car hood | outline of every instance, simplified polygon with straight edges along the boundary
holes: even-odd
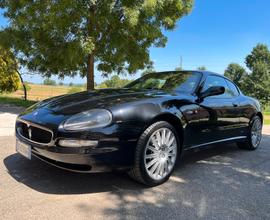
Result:
[[[139,91],[126,89],[101,89],[103,90],[87,91],[74,94],[61,96],[52,98],[44,101],[40,103],[33,107],[33,110],[44,108],[55,113],[55,114],[70,115],[74,114],[91,109],[98,108],[105,108],[109,109],[113,106],[124,103],[131,102],[169,95],[168,93],[162,91],[152,90]]]

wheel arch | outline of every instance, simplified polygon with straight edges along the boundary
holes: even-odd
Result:
[[[259,112],[255,115],[259,117],[260,117],[262,124],[263,122],[263,114],[260,112]]]

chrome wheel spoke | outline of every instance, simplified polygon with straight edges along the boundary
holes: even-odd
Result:
[[[168,132],[165,142],[166,145],[168,145],[169,140],[171,136],[171,132]]]
[[[177,147],[176,138],[174,134],[170,129],[166,128],[160,128],[151,135],[147,143],[144,153],[144,160],[145,168],[149,176],[155,180],[159,180],[163,178],[169,174],[172,170],[174,166],[176,160],[177,152]]]
[[[169,140],[168,144],[166,144],[170,147],[175,140],[175,137],[173,135]]]
[[[169,156],[173,157],[177,155],[174,153],[168,153],[168,157]]]
[[[151,146],[149,146],[148,149],[152,151],[154,153],[158,153],[158,149],[155,148]]]
[[[158,144],[160,147],[162,145],[160,133],[158,131],[156,135]]]
[[[157,162],[155,163],[153,163],[155,164],[151,167],[150,172],[152,175],[156,173],[155,172],[157,169],[159,165],[159,163]]]
[[[161,163],[159,169],[160,167],[159,171],[159,175],[162,176],[163,174],[164,167],[164,163]]]
[[[162,144],[165,144],[166,136],[166,131],[164,128],[162,131],[161,140]]]
[[[168,148],[167,152],[169,153],[175,149],[176,147],[177,146],[173,145],[172,146]]]
[[[159,147],[159,146],[157,141],[154,137],[151,141],[155,148],[158,149]]]
[[[149,154],[145,156],[145,159],[150,159],[158,157],[158,153],[152,153],[154,154]]]
[[[150,168],[150,167],[158,162],[158,158],[155,158],[149,162],[146,166],[147,169]]]

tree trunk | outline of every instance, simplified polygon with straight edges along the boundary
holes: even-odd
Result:
[[[88,57],[87,64],[87,90],[94,90],[94,57],[91,53]]]
[[[17,70],[16,70],[20,78],[20,80],[23,86],[24,92],[24,99],[26,102],[27,98],[27,91],[26,86],[22,77],[19,71]]]
[[[24,92],[24,99],[26,102],[27,98],[27,91],[26,86],[20,73],[17,69],[16,71],[20,78],[20,80],[23,86]]]

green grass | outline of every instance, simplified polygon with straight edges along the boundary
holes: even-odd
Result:
[[[270,119],[265,119],[264,121],[264,125],[270,125]]]
[[[270,112],[266,111],[268,112],[264,112],[264,124],[266,125],[270,125]]]
[[[1,95],[0,96],[0,105],[3,104],[7,104],[23,107],[28,107],[36,103],[36,101],[32,101],[28,100],[26,101],[20,98],[10,97],[5,96]]]

